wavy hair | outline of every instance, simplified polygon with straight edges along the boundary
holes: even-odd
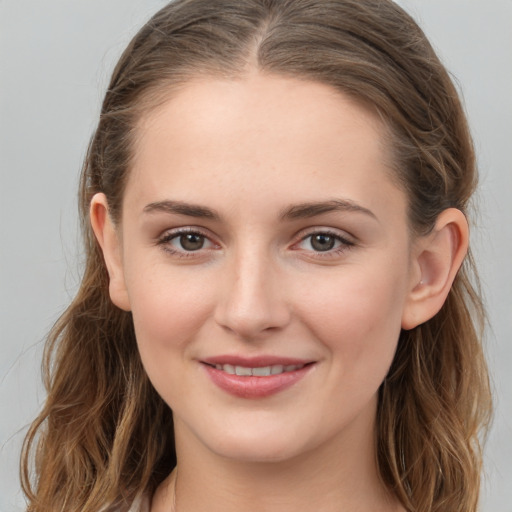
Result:
[[[48,396],[44,408],[27,433],[22,458],[21,481],[28,500],[28,511],[94,512],[126,508],[141,493],[152,493],[176,464],[171,411],[150,384],[138,355],[131,314],[114,307],[108,295],[108,277],[101,251],[91,231],[87,213],[92,195],[105,192],[114,221],[120,220],[124,186],[129,173],[138,120],[194,77],[242,78],[249,69],[324,83],[372,107],[385,122],[394,157],[394,175],[408,196],[410,226],[415,233],[428,233],[443,210],[453,206],[468,215],[468,204],[477,182],[474,150],[465,115],[455,86],[420,28],[401,8],[389,0],[175,0],[159,11],[135,36],[119,60],[105,96],[98,125],[90,143],[82,171],[79,200],[86,259],[79,293],[49,333],[43,365]],[[473,259],[468,255],[440,312],[429,321],[400,335],[395,359],[379,393],[376,432],[378,466],[382,480],[409,512],[473,512],[477,510],[481,468],[481,435],[489,420],[491,408],[488,377],[481,344],[484,315]]]

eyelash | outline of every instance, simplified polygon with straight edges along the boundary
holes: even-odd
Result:
[[[177,250],[171,247],[170,242],[181,237],[182,236],[187,234],[200,236],[214,246],[217,246],[210,239],[210,237],[197,228],[179,228],[179,229],[166,233],[157,240],[157,245],[162,247],[164,251],[172,255],[181,258],[186,258],[197,257],[204,250],[201,248],[195,251]]]
[[[303,235],[298,242],[294,243],[293,246],[296,246],[315,236],[322,235],[331,237],[337,242],[339,242],[339,247],[323,251],[310,251],[315,254],[315,258],[335,258],[355,246],[355,242],[347,238],[332,230],[320,228]]]
[[[166,233],[157,240],[156,244],[161,247],[166,252],[179,258],[186,258],[197,257],[206,250],[212,250],[200,248],[194,251],[187,251],[186,249],[178,250],[171,247],[170,242],[177,239],[182,236],[187,234],[196,235],[202,238],[215,247],[220,247],[211,241],[209,236],[196,228],[187,227],[189,228],[180,228]],[[314,236],[321,235],[332,237],[335,241],[339,243],[339,247],[323,251],[307,251],[314,253],[316,258],[332,258],[340,255],[351,248],[356,245],[356,243],[342,236],[338,233],[328,229],[320,229],[303,234],[298,241],[293,243],[292,247],[299,245]]]

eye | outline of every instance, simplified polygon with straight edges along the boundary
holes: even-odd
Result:
[[[174,238],[171,242],[175,242],[182,249],[189,251],[196,251],[203,248],[205,244],[206,238],[202,235],[198,233],[185,233],[187,234],[182,234]]]
[[[331,231],[315,231],[317,232],[310,233],[303,237],[295,246],[298,249],[320,253],[337,254],[342,252],[355,245],[355,243],[347,238]]]
[[[164,250],[172,254],[183,257],[192,256],[194,252],[199,252],[202,250],[208,250],[217,247],[206,235],[194,229],[188,228],[183,228],[181,229],[165,233],[157,242],[158,245],[162,246]]]
[[[329,234],[323,233],[317,233],[308,237],[309,243],[313,249],[313,250],[321,252],[332,250],[336,246],[336,242],[340,243],[335,237]]]

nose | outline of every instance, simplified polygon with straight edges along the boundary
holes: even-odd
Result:
[[[223,277],[222,291],[215,310],[215,320],[222,328],[231,332],[241,339],[253,340],[284,328],[291,320],[291,310],[285,298],[285,288],[282,277],[282,272],[269,256],[264,254],[258,255],[252,252],[239,255],[233,258],[233,263],[226,265]]]

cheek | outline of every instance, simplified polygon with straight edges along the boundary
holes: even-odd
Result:
[[[167,365],[182,359],[186,354],[187,348],[199,330],[207,320],[211,312],[211,301],[206,287],[193,285],[191,280],[185,275],[170,272],[169,268],[163,268],[156,266],[153,270],[142,273],[133,273],[128,285],[130,300],[138,346],[144,364],[151,378],[153,372],[163,371],[161,362],[165,360]],[[177,359],[164,357],[170,353],[177,353]]]
[[[384,377],[392,360],[400,334],[402,313],[405,297],[405,278],[397,272],[382,272],[383,267],[372,272],[371,266],[359,269],[354,269],[350,272],[340,272],[339,278],[331,278],[319,283],[314,287],[309,287],[307,295],[308,299],[304,304],[302,315],[311,331],[326,347],[331,354],[337,371],[344,375],[358,373],[362,378],[371,371]]]

